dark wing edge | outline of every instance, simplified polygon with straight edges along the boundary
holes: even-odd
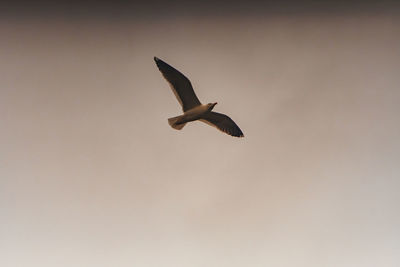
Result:
[[[164,77],[170,85],[171,88],[178,101],[182,107],[183,111],[186,111],[197,106],[201,104],[195,93],[191,84],[190,80],[186,77],[180,72],[165,62],[158,58],[154,56],[154,60],[158,68]]]
[[[201,121],[210,125],[225,133],[235,137],[244,137],[243,133],[236,123],[228,116],[220,113],[214,112],[210,112],[203,116],[200,120]]]

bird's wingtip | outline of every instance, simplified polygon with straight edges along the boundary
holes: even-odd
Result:
[[[154,56],[155,63],[156,62],[160,60],[158,57]]]

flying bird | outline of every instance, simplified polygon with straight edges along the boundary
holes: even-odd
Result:
[[[176,130],[180,130],[189,122],[199,120],[212,126],[215,127],[221,131],[235,137],[242,137],[244,136],[241,130],[231,118],[226,115],[212,111],[217,103],[201,104],[194,91],[190,81],[180,72],[157,57],[154,57],[155,63],[166,80],[169,82],[170,86],[178,101],[181,105],[184,113],[182,115],[170,118],[168,120],[169,125]]]

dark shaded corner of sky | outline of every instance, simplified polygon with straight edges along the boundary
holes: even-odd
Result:
[[[394,14],[398,16],[400,8],[400,1],[389,0],[375,1],[348,0],[324,1],[299,0],[263,1],[221,0],[223,1],[211,0],[199,1],[185,0],[176,0],[120,1],[20,1],[2,1],[0,4],[0,16],[15,18],[21,17],[74,18],[138,18],[142,17],[146,18],[157,19],[172,16],[260,16],[272,14],[341,14],[356,13],[379,14]]]

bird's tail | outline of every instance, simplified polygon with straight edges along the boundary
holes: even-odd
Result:
[[[178,123],[178,119],[179,120],[181,116],[176,116],[178,117],[169,118],[168,121],[169,125],[173,128],[177,130],[181,130],[185,125],[187,123]]]

